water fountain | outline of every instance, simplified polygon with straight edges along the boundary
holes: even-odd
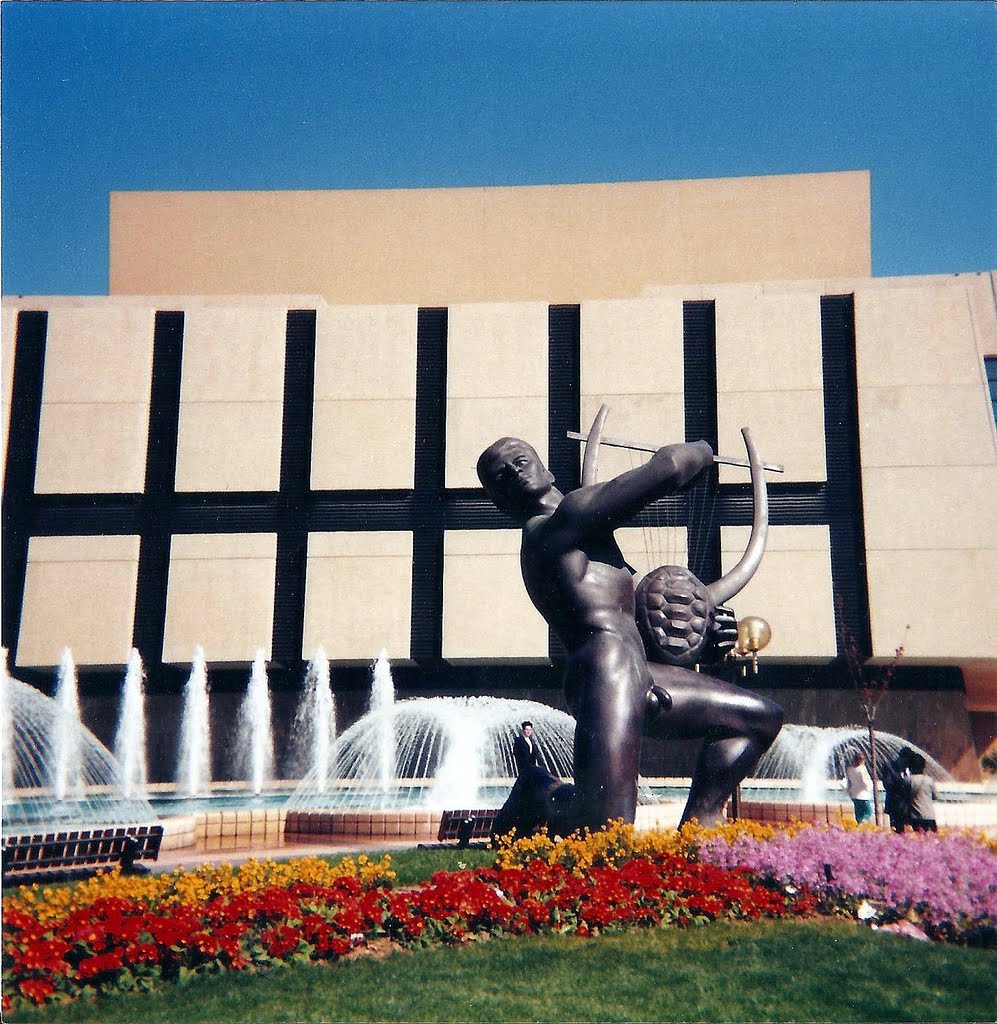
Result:
[[[826,799],[828,787],[835,793],[840,787],[839,780],[843,778],[847,767],[855,753],[861,752],[871,762],[871,753],[868,731],[865,726],[825,727],[788,724],[783,727],[772,746],[761,759],[755,773],[755,779],[779,779],[800,780],[799,797],[806,802],[817,802]],[[925,756],[927,773],[939,781],[950,780],[950,775],[937,761],[916,745],[891,733],[876,731],[876,760],[879,765],[893,761],[903,747],[908,747]]]
[[[64,801],[67,797],[80,798],[83,793],[82,766],[82,725],[79,706],[77,672],[71,652],[67,647],[62,653],[55,697],[57,712],[53,740],[53,753],[51,783],[57,801]]]
[[[197,646],[190,674],[183,688],[181,728],[177,773],[177,790],[189,797],[203,797],[209,795],[211,779],[211,755],[207,672],[203,649]]]
[[[302,696],[296,711],[291,732],[292,749],[289,761],[290,777],[300,778],[313,770],[321,793],[328,779],[330,750],[337,736],[335,700],[331,690],[330,669],[324,648],[319,646],[307,668]]]
[[[395,700],[394,685],[387,653],[383,648],[373,668],[373,680],[370,699],[369,712],[377,718],[378,728],[376,735],[378,758],[378,777],[382,794],[386,794],[390,791],[395,772],[394,704]]]
[[[511,747],[522,720],[532,719],[546,766],[556,775],[571,776],[574,721],[568,714],[537,702],[491,697],[432,697],[394,701],[368,713],[339,735],[330,752],[328,775],[323,780],[315,770],[310,771],[290,797],[287,808],[340,808],[361,807],[385,810],[402,806],[436,808],[472,807],[484,800],[498,807],[517,773]],[[383,774],[385,733],[392,738],[393,775],[386,781]]]
[[[274,759],[271,704],[264,651],[260,648],[256,653],[247,690],[239,710],[237,720],[236,765],[237,772],[250,781],[254,793],[259,795],[272,779]]]
[[[114,744],[114,753],[120,765],[121,773],[120,783],[122,795],[127,798],[146,796],[147,775],[146,752],[146,730],[143,681],[144,675],[141,657],[137,649],[131,649],[122,686],[117,729]]]
[[[75,716],[77,726],[69,740],[70,752],[56,749],[65,736],[68,713],[55,700],[8,674],[5,656],[2,677],[5,734],[3,740],[4,759],[3,825],[5,830],[26,826],[34,830],[49,827],[132,824],[154,821],[157,815],[145,799],[120,796],[120,766],[113,756]],[[66,792],[59,798],[52,781],[61,772],[67,781]],[[75,671],[70,672],[71,657],[64,666],[67,684],[74,689]],[[62,697],[71,709],[70,690]],[[68,780],[77,778],[80,785],[69,785]],[[65,767],[58,772],[52,767],[60,763]]]

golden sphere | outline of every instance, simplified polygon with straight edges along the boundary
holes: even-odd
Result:
[[[738,648],[751,653],[755,653],[765,648],[771,640],[772,633],[771,628],[766,620],[758,616],[747,616],[738,621]]]

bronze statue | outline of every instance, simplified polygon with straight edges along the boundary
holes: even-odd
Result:
[[[579,827],[599,828],[617,817],[633,823],[636,807],[639,757],[642,735],[703,741],[682,822],[695,818],[707,826],[722,821],[725,802],[776,737],[783,720],[780,706],[737,686],[685,667],[687,651],[679,652],[677,665],[647,658],[667,657],[668,637],[655,648],[654,622],[647,630],[648,652],[638,629],[632,573],[614,537],[614,530],[656,499],[691,484],[715,457],[706,441],[658,448],[647,463],[606,482],[595,482],[595,459],[605,411],[601,411],[589,439],[580,488],[563,495],[533,448],[523,440],[506,436],[485,449],[477,463],[478,478],[497,507],[522,524],[521,567],[528,595],[566,648],[565,694],[576,723],[574,743],[575,787],[561,786],[540,768],[522,775],[496,821],[497,834],[514,824],[520,832],[544,823],[562,834]],[[699,627],[704,642],[693,639],[697,660],[710,652],[721,653],[735,645],[736,621],[721,602],[745,584],[761,555],[754,530],[749,550],[733,572],[734,579],[703,598]]]

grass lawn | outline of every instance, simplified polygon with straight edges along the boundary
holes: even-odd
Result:
[[[21,1012],[16,1021],[127,1024],[215,1024],[340,1021],[992,1021],[997,1003],[997,958],[992,952],[926,943],[874,932],[846,922],[718,923],[688,931],[656,930],[595,938],[559,937],[492,940],[459,947],[394,953],[384,958],[364,957],[326,966],[294,966],[263,975],[214,976],[152,994],[121,996]]]

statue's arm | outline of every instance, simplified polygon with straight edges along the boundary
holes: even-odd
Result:
[[[648,462],[607,481],[581,487],[567,494],[549,522],[549,531],[561,536],[582,535],[593,529],[611,530],[624,523],[656,499],[690,484],[701,471],[713,463],[713,450],[706,441],[667,445],[657,450]]]

